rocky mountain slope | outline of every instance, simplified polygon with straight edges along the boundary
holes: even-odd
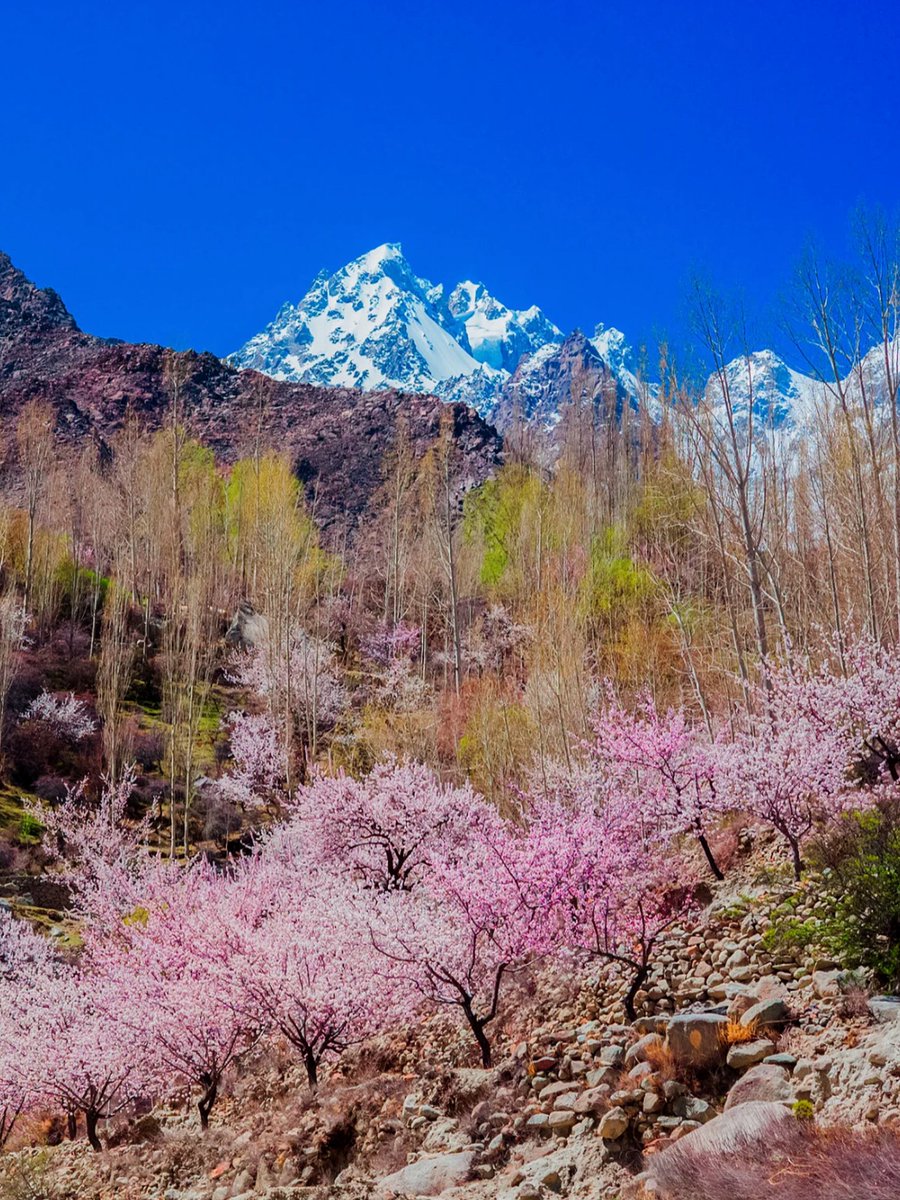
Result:
[[[92,439],[105,447],[131,412],[152,429],[168,418],[176,381],[183,417],[192,433],[202,438],[223,461],[232,461],[252,448],[261,413],[264,445],[284,448],[315,501],[319,521],[338,532],[354,529],[381,480],[382,461],[400,417],[406,422],[413,445],[421,453],[437,436],[446,405],[433,397],[404,395],[394,387],[375,392],[280,381],[254,371],[240,371],[207,353],[175,353],[156,345],[135,345],[94,337],[81,331],[56,292],[33,285],[7,256],[0,253],[0,454],[12,454],[15,419],[25,401],[38,398],[50,401],[56,411],[59,436],[69,440]],[[453,433],[459,450],[459,488],[482,481],[499,460],[500,440],[494,429],[464,404],[451,404]]]

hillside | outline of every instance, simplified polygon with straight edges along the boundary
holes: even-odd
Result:
[[[16,416],[30,399],[43,399],[53,404],[59,438],[72,445],[89,440],[107,448],[130,414],[146,428],[157,428],[170,418],[174,385],[178,387],[179,419],[226,463],[251,452],[261,434],[262,445],[286,451],[314,503],[322,526],[346,533],[355,529],[380,483],[383,460],[392,443],[397,421],[403,420],[414,448],[419,454],[436,439],[446,407],[433,397],[407,395],[392,389],[372,392],[280,382],[252,371],[237,371],[210,354],[170,351],[158,346],[129,344],[94,337],[81,331],[55,291],[37,288],[0,253],[0,414],[3,446],[10,456]],[[459,489],[463,490],[483,480],[499,461],[500,441],[494,430],[463,404],[449,407],[454,440],[459,449]]]

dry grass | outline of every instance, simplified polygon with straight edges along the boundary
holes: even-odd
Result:
[[[728,1155],[692,1152],[688,1143],[680,1143],[654,1160],[653,1172],[660,1190],[655,1194],[668,1200],[895,1200],[900,1194],[900,1136],[891,1129],[879,1129],[864,1133],[847,1129],[821,1130],[799,1121],[778,1128],[767,1142],[748,1145],[744,1151]]]
[[[664,1043],[648,1046],[646,1053],[646,1060],[651,1066],[662,1082],[673,1080],[681,1080],[683,1074],[678,1067],[669,1047]]]
[[[758,1024],[752,1021],[749,1025],[743,1025],[738,1021],[730,1020],[720,1028],[718,1035],[721,1043],[728,1047],[748,1043],[757,1039],[759,1035]]]

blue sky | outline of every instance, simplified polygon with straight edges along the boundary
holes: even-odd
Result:
[[[689,279],[697,270],[727,292],[742,291],[760,343],[773,343],[778,301],[809,238],[835,256],[846,252],[851,211],[861,201],[893,207],[900,199],[896,49],[900,32],[900,6],[871,0],[859,5],[820,3],[533,3],[528,0],[482,0],[478,3],[232,3],[0,4],[3,94],[0,110],[0,245],[35,281],[58,289],[84,329],[100,334],[228,353],[265,324],[285,299],[298,299],[319,268],[335,268],[382,241],[401,241],[414,269],[433,280],[481,279],[510,306],[538,303],[564,329],[614,323],[638,341],[681,334]]]

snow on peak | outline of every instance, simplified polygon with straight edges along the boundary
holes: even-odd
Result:
[[[631,348],[622,332],[613,327],[606,327],[601,323],[596,326],[591,343],[599,356],[630,397],[637,399],[639,392],[638,381],[633,369]]]
[[[238,367],[253,368],[281,379],[369,389],[396,388],[466,397],[466,379],[472,379],[471,402],[483,407],[524,355],[549,342],[562,341],[561,333],[535,306],[517,313],[493,298],[481,284],[461,282],[447,296],[443,287],[414,275],[398,243],[386,243],[358,257],[333,274],[321,272],[298,304],[284,304],[272,322],[230,358]]]
[[[334,274],[320,273],[299,303],[284,305],[271,324],[232,356],[236,366],[251,367],[281,379],[366,389],[396,388],[429,392],[440,380],[473,372],[479,365],[458,340],[447,317],[436,302],[432,285],[414,275],[399,244],[386,243],[352,261]]]
[[[491,295],[481,282],[463,281],[454,288],[448,299],[448,308],[453,317],[464,325],[470,351],[477,360],[498,369],[513,372],[524,354],[531,353],[546,344],[560,344],[564,338],[561,332],[535,305],[523,310],[511,310]]]
[[[823,384],[790,368],[779,355],[769,348],[737,356],[724,367],[731,404],[738,419],[745,420],[750,410],[759,426],[776,429],[786,427],[806,427],[812,420],[823,397]],[[723,403],[722,382],[713,374],[707,384],[707,394],[715,405]]]

